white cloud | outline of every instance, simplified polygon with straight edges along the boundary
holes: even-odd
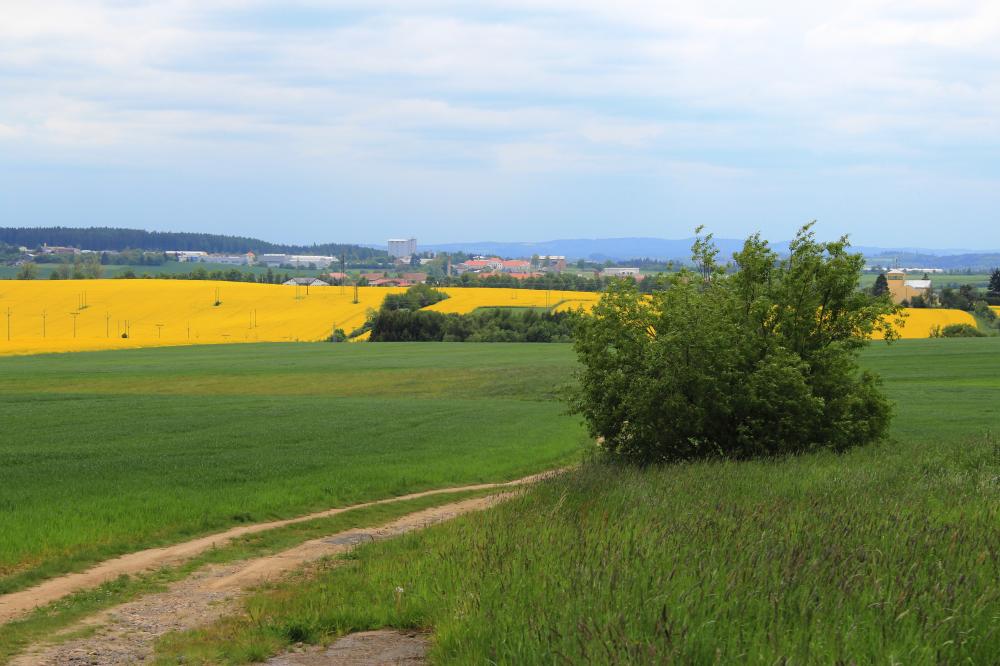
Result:
[[[490,0],[474,5],[440,0],[300,3],[171,0],[156,3],[82,2],[0,3],[0,136],[26,144],[95,149],[93,160],[106,160],[108,149],[144,157],[247,140],[245,149],[299,156],[418,162],[420,154],[509,168],[522,164],[552,170],[691,161],[670,151],[709,150],[725,169],[767,151],[863,150],[866,143],[885,155],[911,156],[924,145],[984,146],[1000,143],[995,110],[1000,102],[1000,5],[991,1],[897,3],[886,0],[858,0],[824,6],[785,1],[700,3],[632,0]],[[311,27],[237,19],[236,14],[344,11],[344,19]]]

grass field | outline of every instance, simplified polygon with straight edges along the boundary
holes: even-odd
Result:
[[[935,289],[947,287],[956,288],[965,284],[969,284],[977,288],[987,288],[991,275],[979,273],[970,274],[964,273],[934,273],[927,275],[932,282]],[[861,277],[861,286],[867,288],[873,286],[878,273],[863,273]],[[907,274],[908,279],[923,279],[923,273]]]
[[[178,347],[167,349],[8,357],[0,359],[0,564],[0,594],[109,556],[232,526],[429,488],[513,478],[574,459],[585,439],[583,430],[554,398],[559,384],[567,380],[572,360],[568,346],[426,344],[336,345],[320,343]]]
[[[890,347],[876,345],[863,356],[865,365],[882,373],[897,409],[891,442],[838,455],[822,453],[754,463],[706,462],[639,470],[593,465],[551,481],[498,508],[395,540],[365,547],[312,581],[277,586],[248,600],[249,615],[228,619],[206,630],[169,637],[159,645],[163,663],[242,662],[278,651],[295,640],[318,642],[340,633],[384,626],[434,629],[433,659],[441,663],[781,663],[994,664],[1000,651],[1000,388],[1000,338],[904,341]],[[397,605],[395,588],[405,590]]]

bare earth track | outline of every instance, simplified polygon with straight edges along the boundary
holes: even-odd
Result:
[[[552,473],[547,472],[504,483],[480,484],[425,491],[396,497],[327,510],[289,519],[236,527],[229,530],[174,545],[135,552],[99,564],[85,571],[57,577],[28,589],[0,596],[0,625],[79,590],[94,588],[124,574],[134,574],[153,570],[165,566],[176,565],[214,547],[220,547],[235,538],[288,525],[331,516],[355,509],[425,497],[431,495],[510,487],[533,482]]]
[[[62,665],[146,663],[152,659],[155,640],[166,633],[200,627],[238,609],[237,602],[247,589],[273,580],[308,563],[346,552],[360,543],[386,539],[485,508],[508,497],[509,493],[465,500],[417,511],[376,528],[354,529],[311,540],[277,554],[223,565],[210,565],[171,585],[167,590],[101,612],[61,632],[65,635],[86,635],[53,645],[37,645],[9,662],[19,666],[43,664]],[[430,491],[316,513],[293,519],[242,527],[173,546],[142,551],[105,562],[90,570],[53,579],[34,588],[0,598],[0,623],[69,593],[104,582],[124,573],[135,573],[177,563],[241,535],[326,516],[357,508],[436,494],[495,488],[500,489],[529,483],[554,473],[548,472],[501,484],[482,484]],[[279,658],[274,664],[422,663],[425,637],[391,632],[373,632],[355,637],[347,637],[320,652],[309,650]]]

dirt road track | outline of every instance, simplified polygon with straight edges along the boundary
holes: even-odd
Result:
[[[292,524],[335,515],[355,509],[419,498],[437,494],[454,493],[486,489],[509,487],[533,482],[554,472],[545,472],[509,482],[496,484],[479,484],[426,491],[344,507],[331,509],[294,518],[242,526],[182,543],[135,552],[99,564],[83,572],[69,574],[50,579],[34,587],[5,595],[0,595],[0,625],[27,613],[34,609],[57,600],[76,591],[96,587],[123,574],[135,574],[181,563],[213,547],[219,547],[235,538]]]
[[[376,528],[350,530],[306,542],[281,553],[222,566],[209,566],[170,586],[168,590],[104,611],[67,630],[75,633],[88,628],[95,629],[92,635],[51,646],[37,646],[9,662],[17,666],[54,665],[64,666],[138,664],[147,663],[152,659],[155,640],[166,633],[202,626],[238,609],[237,601],[247,588],[272,580],[298,567],[326,556],[342,553],[361,543],[386,539],[467,513],[484,509],[503,499],[503,494],[456,502],[415,512]],[[278,663],[367,663],[350,660],[350,654],[345,654],[345,661],[300,662],[292,657]],[[504,485],[521,484],[538,476]],[[360,649],[370,649],[363,642],[357,641]],[[330,655],[311,655],[316,658]],[[391,649],[399,649],[398,642]]]

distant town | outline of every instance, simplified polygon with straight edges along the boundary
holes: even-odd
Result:
[[[407,287],[417,285],[509,287],[598,291],[611,279],[631,278],[646,292],[655,289],[656,276],[680,269],[685,261],[648,258],[623,260],[570,257],[564,254],[538,253],[514,255],[475,252],[468,248],[441,251],[421,247],[416,236],[388,238],[381,247],[343,244],[288,246],[242,237],[116,229],[14,229],[0,229],[0,278],[35,279],[152,278],[230,280],[319,287],[350,284],[362,286]],[[938,256],[900,253],[905,258],[927,259],[927,263],[903,266],[899,257],[873,248],[866,251],[868,262],[862,282],[866,288],[889,294],[895,303],[919,307],[938,306],[967,308],[978,299],[977,293],[987,291],[997,257],[988,254]],[[502,249],[523,252],[527,244],[505,244]],[[551,248],[559,241],[537,245]],[[580,245],[583,241],[567,241],[563,243]],[[482,244],[500,249],[502,244]]]

